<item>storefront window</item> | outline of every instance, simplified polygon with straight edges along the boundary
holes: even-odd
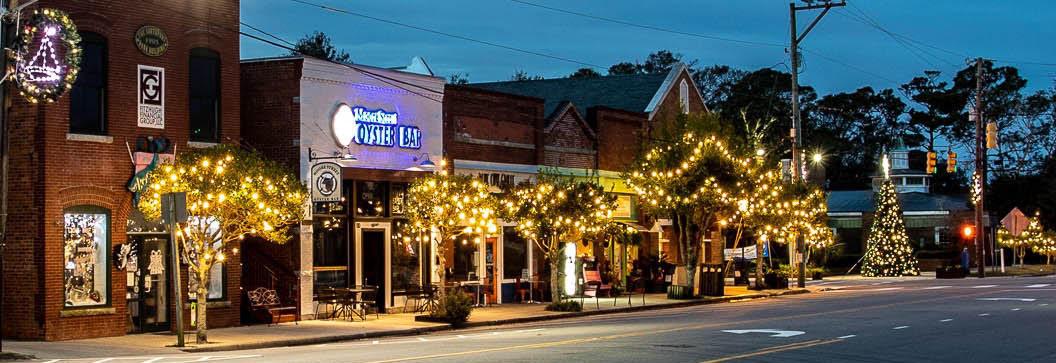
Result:
[[[221,300],[226,298],[226,280],[225,275],[226,269],[223,263],[217,262],[210,267],[207,289],[207,300]],[[219,221],[212,217],[204,217],[209,224],[207,228],[207,233],[211,235],[215,235],[217,239],[212,242],[214,251],[222,246]],[[192,271],[189,275],[188,283],[189,299],[197,299],[198,279],[197,274]],[[197,224],[201,217],[188,217],[188,224]]]
[[[212,50],[204,48],[193,48],[191,52],[189,62],[189,81],[190,117],[191,133],[190,137],[191,141],[214,142],[219,142],[220,94],[220,58],[218,53]]]
[[[407,183],[392,183],[392,192],[391,203],[392,201],[391,211],[393,215],[402,215],[405,213],[406,205],[406,199]]]
[[[320,287],[343,287],[348,286],[348,245],[347,217],[339,216],[321,216],[317,215],[314,219],[313,226],[313,263],[315,271],[315,286]]]
[[[479,281],[478,271],[479,261],[479,247],[482,242],[479,236],[467,235],[464,234],[454,241],[453,258],[448,260],[449,265],[447,270],[451,271],[450,281]]]
[[[373,217],[380,217],[385,215],[388,204],[388,184],[384,182],[360,181],[356,181],[356,213],[358,216]]]
[[[64,214],[64,294],[66,307],[79,307],[109,305],[109,265],[108,256],[110,236],[109,211],[98,207],[85,206],[68,209]]]
[[[513,279],[520,278],[523,280],[527,278],[528,264],[528,241],[522,237],[516,232],[515,227],[503,227],[503,279]]]
[[[393,290],[402,290],[420,284],[420,251],[420,238],[415,238],[416,236],[410,230],[407,220],[397,220],[393,222],[393,228],[391,246],[391,267],[392,277],[391,281]]]

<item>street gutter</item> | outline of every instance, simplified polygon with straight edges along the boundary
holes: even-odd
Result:
[[[506,325],[565,319],[589,316],[669,309],[765,298],[808,293],[812,291],[805,289],[791,289],[781,291],[757,293],[689,300],[676,303],[638,306],[612,309],[575,312],[560,314],[535,316],[466,323],[459,329]],[[190,353],[216,352],[283,347],[312,345],[387,337],[420,335],[435,332],[457,330],[449,325],[431,327],[413,328],[397,330],[335,335],[331,336],[316,337],[237,344],[212,346],[188,347],[179,350]]]

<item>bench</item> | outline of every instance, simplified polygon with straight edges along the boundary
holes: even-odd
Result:
[[[611,295],[612,289],[611,284],[604,284],[601,278],[600,272],[596,270],[584,270],[583,297],[592,297],[596,299],[596,304],[600,308],[598,299],[603,293],[607,296]]]
[[[266,316],[269,325],[283,323],[283,317],[290,317],[290,321],[294,321],[297,325],[297,308],[294,306],[283,306],[275,290],[269,289],[264,287],[260,287],[247,292],[247,297],[250,304],[250,310],[255,313]]]

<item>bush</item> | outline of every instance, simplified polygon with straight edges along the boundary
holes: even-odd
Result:
[[[473,297],[463,292],[458,291],[450,293],[444,296],[441,302],[438,310],[433,313],[434,317],[443,318],[445,321],[454,326],[462,326],[468,319],[474,304]]]
[[[567,312],[578,312],[582,311],[582,305],[578,301],[570,300],[566,300],[568,301],[554,302],[545,307],[546,311]]]

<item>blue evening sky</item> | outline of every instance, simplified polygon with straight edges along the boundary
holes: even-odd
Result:
[[[1003,60],[1050,63],[1046,65],[1016,63],[1032,89],[1051,88],[1056,74],[1055,25],[1056,1],[1024,0],[1013,2],[983,0],[883,1],[847,0],[852,6],[832,10],[801,46],[807,50],[801,82],[816,87],[821,94],[848,91],[867,84],[879,88],[895,87],[928,69],[942,70],[945,79],[964,66],[966,56],[981,56]],[[307,0],[376,17],[608,67],[615,62],[643,59],[649,53],[663,48],[684,54],[687,59],[698,59],[701,65],[724,64],[746,69],[768,67],[788,60],[783,47],[738,44],[631,27],[538,8],[507,0],[385,1]],[[318,29],[332,36],[335,45],[348,51],[355,63],[387,67],[407,64],[412,56],[423,56],[438,75],[467,72],[471,82],[505,80],[517,70],[555,78],[571,73],[582,65],[506,50],[349,15],[339,14],[285,0],[242,0],[242,20],[291,41]],[[544,5],[678,31],[769,43],[788,44],[788,1],[775,0],[645,1],[586,1],[524,0]],[[283,55],[284,50],[242,37],[243,58]],[[902,41],[917,47],[916,55],[891,37],[850,17],[864,13],[889,31],[912,39]],[[809,14],[799,13],[801,27],[811,19]]]

